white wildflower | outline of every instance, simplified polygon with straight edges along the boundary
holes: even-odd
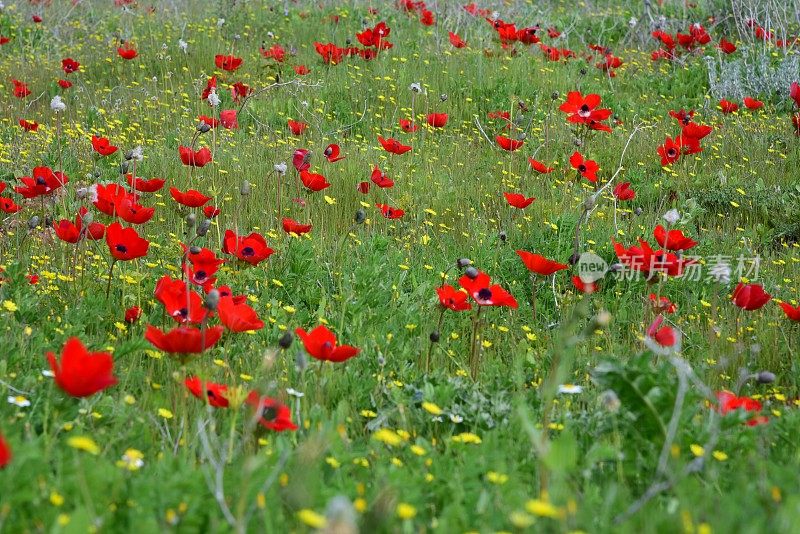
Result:
[[[52,98],[50,105],[51,109],[56,113],[61,112],[66,110],[66,105],[63,101],[60,95],[57,95]]]
[[[677,209],[672,209],[665,213],[662,217],[665,221],[672,225],[676,223],[680,220],[681,216]]]

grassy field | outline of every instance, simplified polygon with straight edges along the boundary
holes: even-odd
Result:
[[[490,2],[467,6],[459,2],[210,1],[140,2],[85,0],[78,2],[6,1],[0,19],[0,188],[0,330],[0,532],[686,532],[797,532],[800,519],[797,434],[800,253],[800,96],[794,4],[773,13],[770,1],[744,16],[729,2]],[[595,182],[577,159],[575,152],[600,165]],[[378,137],[413,147],[400,155],[385,149]],[[519,209],[513,192],[534,201]],[[591,261],[602,266],[596,277],[585,270]]]

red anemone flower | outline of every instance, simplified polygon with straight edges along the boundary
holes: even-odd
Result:
[[[29,121],[24,119],[20,119],[18,123],[24,130],[28,131],[32,131],[34,132],[38,130],[39,126],[38,122],[33,121]]]
[[[99,137],[93,134],[91,141],[93,150],[101,156],[106,156],[110,155],[114,153],[118,150],[118,146],[111,145],[109,139],[103,137]]]
[[[448,120],[448,114],[444,113],[432,113],[427,115],[427,121],[428,125],[434,128],[441,128],[445,126]]]
[[[212,155],[210,150],[206,147],[201,148],[198,150],[194,151],[189,147],[183,146],[179,146],[179,155],[183,164],[187,166],[202,167],[212,161]]]
[[[25,198],[34,198],[52,193],[57,189],[69,182],[68,177],[60,171],[56,172],[52,171],[49,167],[40,166],[33,169],[31,177],[24,176],[19,179],[24,184],[21,186],[17,186],[13,189]]]
[[[544,276],[549,276],[561,270],[565,270],[569,268],[569,266],[546,258],[538,254],[532,253],[522,250],[517,250],[516,252],[527,269],[532,273]]]
[[[275,44],[269,48],[266,48],[263,44],[259,49],[259,51],[264,58],[269,59],[274,59],[276,62],[281,63],[285,60],[286,50],[279,44]]]
[[[750,97],[745,97],[743,100],[745,107],[750,110],[756,110],[760,109],[764,107],[764,102],[758,100]]]
[[[194,189],[190,189],[184,192],[182,192],[174,187],[170,187],[170,196],[179,204],[192,208],[196,208],[202,206],[208,202],[212,197],[207,196]]]
[[[630,182],[624,182],[617,185],[613,190],[613,194],[618,201],[627,201],[635,199],[636,194],[632,187]]]
[[[246,236],[237,236],[232,230],[226,230],[223,241],[223,253],[233,255],[239,259],[252,265],[256,265],[273,254],[274,250],[267,246],[265,238],[261,235],[254,232]]]
[[[385,138],[381,136],[378,136],[378,140],[382,146],[386,151],[396,155],[401,155],[412,150],[411,146],[402,144],[401,142],[393,138]]]
[[[663,313],[672,314],[677,311],[677,305],[670,301],[669,297],[663,296],[658,296],[654,293],[650,293],[649,298],[651,305],[656,313]]]
[[[402,119],[402,117],[399,121],[399,125],[404,132],[408,133],[412,133],[418,130],[419,126],[415,124],[413,120],[409,119]]]
[[[370,177],[371,181],[381,188],[390,188],[394,186],[394,182],[375,165]]]
[[[126,174],[126,179],[130,187],[135,191],[147,193],[156,192],[163,188],[166,180],[158,178],[146,179],[139,177],[134,178],[131,173]]]
[[[657,225],[654,230],[654,236],[659,245],[664,248],[673,251],[683,251],[688,250],[696,246],[698,242],[684,235],[682,231],[678,229],[673,229],[668,231],[661,225]]]
[[[222,211],[215,206],[211,205],[206,205],[203,209],[203,213],[205,217],[211,219],[216,217]]]
[[[198,354],[215,345],[223,335],[224,327],[219,325],[203,329],[187,326],[176,327],[166,333],[152,325],[147,325],[145,339],[158,349],[171,354]]]
[[[296,65],[292,67],[294,68],[293,69],[296,74],[300,76],[309,74],[311,72],[306,65]]]
[[[497,143],[503,150],[510,151],[514,151],[522,147],[524,143],[524,140],[515,140],[505,136],[497,135],[495,139]]]
[[[800,306],[793,306],[787,302],[780,302],[779,304],[786,316],[786,317],[795,322],[800,322]]]
[[[681,136],[678,136],[673,139],[667,137],[664,144],[658,147],[657,152],[661,158],[661,165],[666,166],[675,162],[681,157],[682,153],[683,140]]]
[[[234,103],[239,103],[241,99],[245,98],[253,93],[253,89],[247,85],[241,82],[236,82],[230,86],[231,95]],[[204,99],[204,100],[208,98],[207,94]]]
[[[106,389],[116,384],[118,379],[113,375],[113,359],[111,354],[103,352],[90,353],[77,337],[71,337],[65,344],[62,350],[60,362],[52,352],[47,352],[47,358],[55,377],[55,383],[63,391],[73,397],[88,397]]]
[[[448,32],[450,44],[456,48],[463,48],[467,46],[467,43],[457,34],[452,32]]]
[[[554,169],[554,167],[548,167],[543,163],[533,158],[528,158],[529,164],[533,170],[540,174],[546,174],[551,173]]]
[[[590,294],[595,293],[599,290],[597,281],[585,282],[581,277],[577,275],[573,275],[571,278],[572,283],[576,290],[580,292],[586,294]]]
[[[300,171],[300,178],[304,186],[311,191],[317,192],[327,188],[331,185],[327,180],[324,175],[310,172],[306,170]]]
[[[397,219],[402,218],[405,213],[404,210],[394,208],[388,205],[379,203],[375,205],[381,212],[383,216],[388,219]]]
[[[572,123],[583,124],[588,124],[603,121],[609,118],[613,112],[609,109],[597,109],[601,102],[601,97],[596,94],[588,94],[584,96],[578,91],[570,91],[567,96],[567,100],[558,108],[563,112],[568,114],[567,120]]]
[[[647,337],[651,340],[659,347],[663,349],[673,349],[677,350],[677,345],[679,341],[679,335],[673,327],[669,326],[661,326],[664,320],[664,316],[658,315],[648,328],[647,333]]]
[[[348,345],[337,345],[336,336],[324,325],[320,325],[308,332],[299,327],[295,329],[295,333],[300,337],[308,354],[314,358],[322,361],[341,362],[345,361],[357,355],[361,350]]]
[[[720,50],[726,54],[731,54],[735,52],[737,48],[734,44],[723,37],[720,40],[718,47]]]
[[[476,277],[472,278],[466,274],[459,279],[459,285],[466,290],[475,302],[480,306],[507,306],[515,309],[519,307],[515,298],[498,284],[491,285],[491,278],[485,273],[479,271]]]
[[[771,300],[771,295],[765,292],[763,288],[760,284],[745,284],[740,282],[732,293],[732,300],[735,305],[740,308],[747,311],[753,311],[762,308],[765,304]]]
[[[309,169],[311,165],[310,163],[311,153],[306,149],[297,149],[293,154],[292,162],[297,171],[301,172]]]
[[[276,432],[289,431],[295,431],[298,427],[291,421],[291,409],[277,400],[266,396],[262,397],[255,391],[251,391],[246,400],[246,404],[252,407],[258,418],[258,423],[265,428]]]
[[[126,310],[124,318],[126,323],[132,324],[137,322],[141,318],[142,314],[142,309],[138,306],[132,306]]]
[[[73,86],[72,82],[62,79],[58,79],[57,84],[63,89],[67,89]]]
[[[216,282],[214,276],[225,260],[216,257],[215,253],[209,249],[205,248],[201,248],[198,250],[193,247],[189,248],[181,244],[184,252],[184,256],[191,266],[184,264],[184,270],[191,283],[202,286]]]
[[[197,292],[191,290],[185,281],[178,279],[173,279],[168,275],[164,275],[155,285],[154,296],[164,307],[166,314],[179,323],[188,323],[201,324],[208,316],[208,310],[203,307],[203,300]]]
[[[10,447],[5,440],[1,434],[0,437],[0,469],[5,468],[10,462],[12,458],[12,453]]]
[[[726,99],[721,99],[719,103],[722,112],[727,114],[736,112],[739,108],[738,104],[734,102],[730,101]]]
[[[332,163],[339,161],[345,158],[345,156],[340,156],[340,149],[339,145],[335,144],[329,144],[324,150],[323,154],[328,161]]]
[[[11,214],[16,213],[22,210],[23,208],[15,203],[13,199],[5,197],[0,197],[0,210],[7,214]]]
[[[238,69],[242,65],[243,59],[232,55],[215,55],[215,65],[225,71],[232,72]]]
[[[306,225],[298,222],[290,218],[282,218],[282,224],[283,230],[287,233],[291,234],[292,233],[299,235],[305,234],[311,231],[312,227],[311,224]]]
[[[598,181],[597,172],[600,166],[593,160],[587,160],[577,151],[575,151],[569,160],[571,167],[577,171],[581,176],[593,183]]]
[[[762,408],[762,404],[757,400],[747,397],[737,397],[734,393],[727,391],[721,391],[717,393],[717,399],[719,403],[719,411],[723,416],[741,409],[746,413],[761,412]],[[755,426],[768,423],[768,417],[760,415],[747,420],[746,423],[749,426]]]
[[[461,311],[471,310],[471,304],[466,300],[470,297],[467,292],[463,290],[459,290],[450,285],[443,285],[440,287],[436,288],[436,290],[441,306],[456,312]]]
[[[150,242],[139,236],[135,229],[131,228],[123,228],[119,222],[114,222],[107,227],[106,234],[106,239],[109,250],[114,260],[127,261],[146,256]]]
[[[237,116],[237,110],[231,109],[220,111],[220,122],[224,128],[229,129],[235,129],[239,127]]]
[[[61,63],[62,65],[62,69],[66,74],[70,74],[78,71],[80,67],[80,63],[71,58],[64,58]]]
[[[519,209],[523,209],[533,203],[537,199],[534,197],[526,198],[523,194],[515,193],[507,193],[503,193],[503,194],[508,204],[513,207]]]
[[[264,322],[260,320],[255,310],[245,303],[236,303],[232,297],[226,297],[220,299],[218,307],[218,313],[221,323],[232,332],[243,332],[259,330],[264,327]]]
[[[27,84],[15,79],[11,79],[12,83],[14,87],[13,93],[16,98],[24,98],[30,95],[32,91],[28,88]]]
[[[797,107],[800,108],[800,84],[796,81],[791,83],[789,93],[790,98],[794,101]]]
[[[290,130],[293,135],[298,136],[302,135],[304,131],[310,126],[306,123],[301,121],[297,121],[289,119],[288,122],[288,126]]]
[[[127,42],[121,47],[117,48],[117,51],[120,57],[126,60],[131,60],[138,56],[138,53],[131,43]]]
[[[226,396],[227,390],[227,386],[223,384],[219,384],[211,382],[204,382],[199,378],[194,376],[192,377],[187,377],[184,382],[185,386],[194,397],[205,401],[211,406],[217,408],[226,408],[230,405]]]

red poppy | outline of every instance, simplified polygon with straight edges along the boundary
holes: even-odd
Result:
[[[86,228],[83,227],[83,218],[87,212],[86,208],[81,208],[79,212],[76,216],[74,222],[64,219],[52,222],[56,235],[59,239],[68,243],[76,243],[85,236],[93,240],[97,240],[103,237],[105,230],[105,226],[101,223],[93,222]]]
[[[11,38],[4,36],[0,36],[0,46],[4,45],[10,42],[11,40]]]
[[[358,41],[363,45],[369,47],[377,47],[382,48],[386,38],[391,34],[391,29],[387,26],[385,22],[380,22],[372,28],[368,28],[361,32],[356,34]]]
[[[375,165],[370,177],[371,181],[381,188],[390,188],[394,186],[394,182]]]
[[[677,307],[668,297],[664,296],[658,296],[654,293],[650,293],[649,298],[651,305],[656,313],[664,313],[671,314],[677,312]]]
[[[201,94],[201,100],[206,101],[211,93],[211,92],[216,91],[217,85],[217,80],[216,76],[211,76],[213,77],[208,78],[206,86]]]
[[[269,397],[262,397],[255,391],[251,391],[248,396],[245,402],[252,407],[258,418],[258,423],[266,429],[278,432],[287,431],[294,431],[298,428],[291,420],[291,410],[277,400]]]
[[[142,314],[142,309],[138,306],[132,306],[126,310],[124,318],[126,323],[132,324],[137,322],[140,318]]]
[[[110,144],[110,141],[104,137],[99,137],[93,134],[91,141],[94,151],[102,156],[106,156],[110,155],[114,153],[118,150],[118,147]]]
[[[198,121],[209,126],[211,128],[216,128],[219,126],[220,122],[218,119],[204,115],[198,115]]]
[[[627,266],[632,270],[641,272],[648,276],[657,273],[664,273],[668,276],[681,276],[686,266],[697,262],[693,259],[687,259],[672,253],[666,253],[662,250],[654,251],[646,240],[639,239],[639,246],[632,246],[627,249],[621,244],[611,239],[616,254],[622,264]]]
[[[750,110],[756,110],[760,109],[764,107],[764,102],[754,99],[750,97],[745,97],[743,100],[745,107]]]
[[[253,89],[247,85],[241,82],[236,82],[230,86],[231,95],[234,103],[239,103],[240,100],[252,94]],[[206,99],[209,97],[206,95]]]
[[[540,174],[547,174],[553,171],[555,167],[548,167],[543,163],[533,158],[528,158],[529,164],[533,170]]]
[[[335,335],[324,325],[319,325],[308,333],[302,328],[296,328],[295,332],[302,341],[306,350],[309,355],[318,360],[336,362],[342,362],[356,356],[361,350],[348,345],[337,345],[337,341]]]
[[[294,65],[293,69],[297,75],[306,75],[310,73],[310,71],[307,66],[303,65]]]
[[[166,180],[158,178],[146,179],[139,177],[134,178],[131,173],[126,174],[126,179],[129,185],[133,190],[141,192],[149,193],[158,191],[163,188]]]
[[[797,107],[800,108],[800,84],[796,81],[791,83],[790,88],[789,94],[790,98],[794,101]]]
[[[297,171],[301,172],[309,169],[311,165],[310,164],[311,153],[306,149],[297,149],[293,154],[292,162]]]
[[[435,23],[435,18],[433,12],[426,9],[422,9],[420,16],[420,23],[425,26],[433,26]]]
[[[467,300],[469,296],[466,291],[456,289],[450,285],[443,285],[440,287],[436,288],[436,290],[441,306],[456,312],[470,310],[472,305]]]
[[[495,138],[497,143],[503,150],[510,151],[514,151],[522,147],[524,143],[524,140],[515,140],[505,136],[497,135]]]
[[[31,177],[24,176],[19,179],[24,184],[21,186],[17,186],[13,189],[25,198],[34,198],[52,193],[59,188],[69,182],[68,177],[60,171],[56,172],[52,171],[49,167],[40,166],[33,169]]]
[[[712,132],[713,128],[711,126],[701,125],[690,121],[682,124],[682,132],[680,138],[680,143],[685,144],[690,144],[693,142],[698,142]]]
[[[795,131],[795,135],[800,136],[800,114],[796,113],[797,114],[792,114],[792,118],[791,118]]]
[[[367,194],[369,191],[371,186],[370,182],[366,181],[363,181],[358,184],[356,190],[363,194]]]
[[[224,330],[223,326],[207,327],[203,329],[187,326],[177,326],[166,333],[151,325],[147,325],[145,339],[158,349],[168,353],[177,354],[194,354],[201,353],[216,344],[221,337]]]
[[[568,269],[570,266],[550,260],[538,254],[532,253],[522,250],[517,250],[516,252],[527,269],[531,272],[539,275],[548,276],[553,274],[558,271]]]
[[[205,217],[210,219],[214,218],[219,214],[221,210],[218,208],[212,205],[208,205],[204,206],[203,211]]]
[[[457,34],[452,32],[448,32],[450,44],[456,48],[463,48],[467,46],[467,43]]]
[[[400,155],[412,150],[411,146],[402,144],[401,142],[393,138],[385,138],[379,135],[378,140],[384,149],[385,150],[393,154]]]
[[[335,65],[341,62],[345,51],[332,43],[322,44],[324,43],[314,42],[315,51],[320,55],[325,64],[331,64]]]
[[[114,385],[119,381],[113,374],[113,359],[111,354],[103,352],[90,353],[77,337],[72,337],[64,344],[59,362],[54,353],[48,351],[47,358],[55,377],[55,383],[63,391],[72,397],[89,397]]]
[[[78,71],[80,67],[80,63],[71,58],[64,58],[61,63],[62,69],[66,74],[70,74]]]
[[[262,56],[267,59],[274,59],[276,62],[281,63],[285,60],[286,51],[280,44],[275,44],[269,48],[266,48],[262,45],[259,50]]]
[[[526,197],[522,194],[516,193],[507,193],[503,193],[503,194],[508,204],[513,207],[519,209],[524,209],[535,201],[535,197]]]
[[[299,235],[305,234],[311,231],[312,227],[312,224],[305,225],[298,222],[290,218],[282,218],[282,224],[283,230],[287,233],[293,233]]]
[[[290,130],[293,135],[298,136],[302,135],[304,131],[310,126],[306,123],[301,121],[297,121],[289,119],[288,122],[288,126]]]
[[[601,102],[601,97],[596,94],[588,94],[584,96],[578,91],[570,91],[567,96],[567,100],[558,108],[563,112],[568,114],[567,120],[572,123],[585,124],[603,121],[609,118],[613,112],[609,109],[597,109]]]
[[[212,284],[217,280],[213,277],[225,260],[216,257],[216,254],[211,250],[207,248],[188,247],[182,244],[184,259],[190,264],[188,265],[184,262],[184,271],[191,283],[201,286]]]
[[[660,314],[651,324],[648,328],[647,333],[647,337],[654,341],[659,347],[667,349],[675,348],[679,339],[677,332],[671,326],[662,326],[664,319]]]
[[[771,300],[771,295],[765,292],[763,288],[760,284],[745,284],[740,282],[733,292],[732,297],[733,303],[738,307],[747,311],[753,311],[762,308],[765,304]]]
[[[149,241],[139,236],[135,229],[131,228],[123,228],[119,222],[114,222],[107,227],[106,234],[106,240],[110,253],[115,260],[126,261],[132,260],[146,255],[149,247]]]
[[[15,203],[13,199],[5,197],[0,197],[0,210],[7,214],[11,214],[16,213],[22,210],[23,208]]]
[[[787,302],[780,302],[779,304],[786,316],[786,317],[795,322],[800,322],[800,306],[793,306]]]
[[[300,178],[304,186],[311,191],[317,192],[328,188],[331,184],[327,180],[323,174],[311,173],[306,170],[300,171]]]
[[[477,276],[473,278],[465,274],[459,280],[459,285],[466,290],[479,306],[507,306],[515,309],[519,307],[515,298],[498,284],[491,285],[491,278],[486,274],[479,271]]]
[[[203,300],[197,292],[191,290],[185,281],[178,279],[172,279],[169,275],[165,275],[155,284],[154,297],[164,306],[166,314],[179,323],[188,323],[201,324],[208,316],[208,310],[203,307]]]
[[[29,121],[24,119],[20,119],[19,124],[24,130],[29,131],[37,131],[39,127],[38,123],[34,121]]]
[[[131,60],[138,56],[138,53],[131,43],[125,42],[122,47],[118,47],[117,51],[120,57],[126,60]]]
[[[572,283],[576,290],[582,293],[587,294],[591,294],[597,292],[599,288],[597,281],[585,282],[581,277],[577,275],[573,275],[571,278]]]
[[[32,91],[28,88],[27,84],[15,79],[11,79],[12,83],[14,86],[13,93],[15,97],[20,98],[24,98],[30,95]]]
[[[246,236],[237,236],[232,230],[226,230],[223,241],[223,253],[233,255],[239,259],[252,265],[256,265],[273,254],[274,250],[267,246],[266,241],[262,235],[254,232]]]
[[[727,114],[736,112],[739,108],[738,104],[734,102],[725,99],[721,99],[719,103],[722,112]]]
[[[121,186],[115,183],[106,185],[98,184],[92,186],[93,198],[93,204],[98,210],[107,215],[114,217],[117,215],[117,207],[121,200],[129,196],[134,201],[138,198],[136,194],[129,193]]]
[[[232,297],[220,298],[218,309],[218,314],[221,322],[232,332],[243,332],[259,330],[264,327],[264,322],[258,318],[256,311],[247,304],[243,302],[239,303],[234,302]]]
[[[212,197],[204,195],[196,190],[192,189],[182,192],[178,189],[174,187],[170,187],[170,196],[179,204],[192,208],[196,208],[202,206],[208,202]]]
[[[230,72],[234,71],[240,67],[243,61],[242,58],[236,57],[232,55],[215,55],[215,65],[223,70]]]
[[[63,79],[59,79],[57,83],[63,89],[67,89],[73,86],[72,82]]]
[[[667,137],[664,144],[658,147],[657,152],[661,158],[661,166],[667,166],[679,160],[682,154],[683,140],[682,136],[678,136],[673,139]]]
[[[227,110],[220,111],[220,122],[224,128],[229,129],[237,129],[239,126],[237,116],[237,110],[231,109]]]
[[[329,144],[324,150],[323,154],[328,161],[332,163],[339,161],[345,158],[345,156],[340,156],[340,149],[339,145],[335,144]]]
[[[3,436],[0,434],[0,469],[5,468],[10,462],[12,458],[12,453],[10,447]]]
[[[761,412],[762,408],[762,404],[757,400],[747,397],[737,397],[734,393],[727,391],[721,391],[717,393],[717,399],[719,403],[719,412],[723,415],[725,415],[738,410],[742,410],[746,413]],[[755,426],[768,423],[768,417],[761,415],[747,420],[746,423],[749,426]]]
[[[415,124],[413,120],[407,119],[403,119],[399,119],[399,124],[402,130],[408,133],[412,133],[418,130],[419,126]]]
[[[191,394],[198,399],[206,401],[211,406],[217,408],[226,408],[230,405],[226,396],[228,387],[223,384],[219,384],[211,382],[202,382],[199,377],[194,376],[185,378],[184,384]]]
[[[379,203],[375,205],[381,212],[383,216],[388,219],[397,219],[402,218],[405,212],[400,209],[394,208],[388,205]]]
[[[212,161],[212,155],[210,150],[206,146],[194,152],[190,147],[183,146],[179,146],[179,153],[181,161],[184,165],[196,167],[202,167]]]
[[[508,121],[510,120],[510,112],[506,111],[493,111],[487,113],[487,119],[502,119]]]
[[[683,251],[688,250],[696,246],[699,243],[685,236],[681,230],[677,229],[673,229],[668,231],[661,225],[657,225],[654,230],[654,237],[661,247],[674,251]]]
[[[587,160],[577,151],[575,151],[569,160],[571,167],[577,171],[581,176],[593,183],[598,181],[597,172],[600,166],[593,160]]]
[[[737,48],[734,44],[723,37],[720,40],[718,47],[720,50],[726,54],[731,54],[735,52]]]
[[[444,113],[432,113],[427,115],[427,123],[432,127],[437,128],[441,128],[445,126],[447,122],[448,118],[448,114]]]
[[[613,194],[617,199],[619,201],[627,201],[635,199],[636,194],[632,187],[630,182],[623,182],[614,187]]]

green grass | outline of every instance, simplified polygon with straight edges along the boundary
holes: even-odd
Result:
[[[593,296],[576,293],[566,272],[536,284],[536,314],[531,307],[532,279],[514,251],[521,248],[567,263],[585,202],[596,190],[568,167],[576,139],[558,107],[570,90],[599,93],[623,125],[586,137],[580,151],[601,164],[601,186],[622,166],[616,182],[632,181],[637,199],[615,207],[609,187],[582,228],[578,252],[593,251],[613,264],[612,237],[628,246],[651,233],[669,208],[685,215],[678,227],[701,243],[691,255],[762,258],[758,280],[775,298],[796,303],[800,271],[797,173],[800,145],[792,130],[788,92],[762,96],[764,110],[725,115],[716,108],[701,55],[673,64],[649,60],[653,49],[639,4],[606,1],[599,6],[493,4],[504,20],[573,29],[557,45],[578,51],[579,59],[549,63],[537,47],[516,46],[516,56],[501,50],[491,26],[442,1],[435,26],[425,27],[386,1],[370,16],[366,3],[290,3],[289,17],[258,2],[159,3],[150,15],[144,3],[127,14],[103,1],[48,6],[41,25],[31,24],[32,5],[8,2],[0,17],[0,33],[14,38],[0,49],[0,176],[24,211],[3,218],[0,253],[5,279],[0,288],[0,391],[26,397],[31,406],[0,403],[0,432],[12,447],[14,458],[0,473],[0,532],[308,531],[320,525],[319,513],[335,528],[334,498],[343,495],[361,532],[575,532],[792,532],[798,518],[797,466],[798,331],[775,303],[741,315],[728,299],[733,286],[669,278],[656,282],[605,279]],[[222,212],[199,244],[220,253],[225,229],[262,232],[277,253],[255,268],[227,262],[218,281],[245,295],[267,325],[255,333],[226,333],[216,347],[183,365],[144,341],[144,325],[173,326],[152,294],[156,279],[180,274],[181,244],[194,236],[166,188],[141,200],[157,213],[139,232],[153,243],[146,259],[117,264],[107,299],[108,251],[104,241],[73,245],[59,241],[49,227],[27,228],[29,218],[72,219],[80,206],[92,206],[76,192],[94,183],[118,181],[121,155],[140,144],[145,154],[135,173],[209,194]],[[663,473],[657,471],[678,391],[679,377],[669,358],[651,353],[641,341],[654,315],[646,301],[650,292],[668,296],[679,308],[670,318],[683,334],[681,355],[703,385],[759,398],[770,423],[749,428],[737,414],[719,418],[696,383],[687,390]],[[516,297],[520,308],[483,310],[477,380],[470,377],[471,314],[445,313],[428,373],[424,363],[440,313],[434,288],[457,280],[456,259],[468,258]],[[113,351],[117,385],[86,400],[72,399],[42,374],[48,351],[58,352],[70,336],[77,336],[93,351]],[[198,143],[213,149],[215,162],[190,174],[176,153],[193,138],[198,115],[212,113],[198,95],[216,73],[224,110],[234,107],[226,84],[241,81],[256,88],[300,78],[301,84],[276,87],[252,99],[239,116],[240,129],[203,134]],[[277,397],[292,407],[297,432],[253,431],[249,408],[214,410],[188,394],[182,382],[188,374]],[[387,21],[395,47],[369,62],[353,57],[334,67],[323,65],[312,43],[354,41],[362,22]],[[343,364],[322,364],[308,357],[297,339],[287,351],[277,345],[284,332],[323,322],[362,353]],[[715,126],[702,152],[662,169],[655,148],[680,130],[667,111],[696,108],[698,121]],[[56,198],[24,203],[10,189],[37,164],[63,169],[71,181]],[[521,151],[505,153],[484,138],[475,121],[493,138],[503,126],[485,115],[496,110],[510,111],[527,137]],[[312,166],[333,184],[321,193],[302,192],[290,158],[299,146],[313,151]],[[612,79],[581,58],[586,43],[602,41],[626,62]],[[717,11],[704,2],[683,21],[683,8],[664,2],[673,33]],[[392,190],[356,191],[376,164],[397,183]],[[280,68],[257,53],[264,40],[297,50]],[[106,135],[121,151],[99,161],[91,152],[90,135]],[[283,215],[315,225],[308,237],[291,238],[280,229]],[[661,479],[669,486],[620,523],[614,521]],[[393,136],[415,147],[403,156],[388,156],[376,135]],[[512,190],[538,199],[528,208],[514,214],[501,194]],[[232,53],[245,59],[235,74],[215,70],[214,55]],[[140,55],[128,63],[115,52],[120,37],[134,41]],[[129,448],[142,452],[144,465],[133,472],[118,464]],[[326,144],[339,143],[347,158],[330,166],[321,156]],[[423,124],[427,112],[449,113],[447,127],[436,131]],[[33,93],[24,102],[12,97],[11,77],[27,82]],[[531,171],[526,159],[533,155],[558,169],[541,177]],[[776,383],[763,386],[739,376],[764,371],[776,373]],[[377,201],[406,210],[402,220],[382,219]],[[302,138],[291,137],[286,122],[290,117],[312,125]],[[123,310],[137,304],[145,311],[138,324],[125,325]],[[76,436],[89,437],[100,449],[94,454],[69,445]],[[707,51],[723,36],[747,47],[728,26],[718,26]],[[81,72],[65,77],[59,66],[65,56],[81,62]],[[396,121],[414,116],[422,126],[414,135],[401,132]],[[57,118],[47,105],[55,94],[63,95],[67,111]],[[447,30],[457,31],[470,45],[459,51],[448,44]],[[25,133],[16,123],[21,117],[42,123],[38,133]],[[557,394],[560,384],[582,385],[579,395]],[[280,185],[273,166],[282,161],[291,168]],[[695,472],[683,473],[700,455],[707,461]],[[301,78],[290,67],[301,63],[312,71]],[[642,22],[629,36],[627,22],[632,15]],[[75,84],[66,91],[55,84],[63,76]],[[420,82],[426,93],[414,96],[408,86]],[[364,225],[352,222],[359,208],[366,212]],[[250,195],[239,195],[243,180],[252,184]],[[39,274],[38,285],[27,284],[26,274]]]

